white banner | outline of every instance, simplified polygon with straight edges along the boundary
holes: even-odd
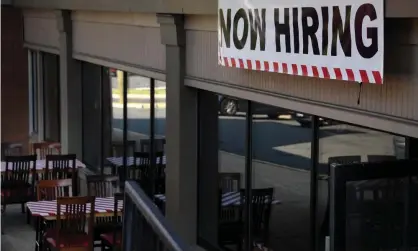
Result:
[[[219,46],[218,53],[220,65],[247,69],[323,78],[382,84],[383,80],[384,34],[384,0],[265,0],[218,0],[218,40]]]

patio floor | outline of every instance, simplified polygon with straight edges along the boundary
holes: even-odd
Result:
[[[21,214],[21,205],[8,205],[6,211],[2,216],[2,230],[5,234],[1,236],[1,250],[12,251],[35,251],[35,231],[30,225],[26,224],[26,214]]]
[[[30,225],[26,224],[26,214],[22,214],[20,205],[8,205],[6,212],[2,217],[3,224],[1,229],[4,231],[4,235],[1,236],[1,250],[8,251],[35,251],[35,232],[34,228]],[[95,248],[95,251],[100,251],[100,248]]]

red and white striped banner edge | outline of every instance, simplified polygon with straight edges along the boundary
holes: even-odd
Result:
[[[312,66],[306,65],[290,64],[282,62],[274,62],[257,60],[243,59],[239,58],[219,57],[219,64],[223,66],[230,67],[271,72],[282,73],[286,74],[329,79],[353,81],[357,82],[368,83],[383,84],[383,80],[380,72],[378,71],[355,70],[349,69],[335,68]]]

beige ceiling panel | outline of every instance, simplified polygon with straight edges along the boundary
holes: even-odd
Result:
[[[59,48],[59,33],[57,29],[56,15],[54,11],[42,10],[23,10],[24,18],[24,38],[26,44],[31,45],[39,46],[40,48],[44,47],[51,48]]]
[[[90,56],[127,65],[138,66],[152,70],[157,70],[164,71],[165,67],[165,48],[160,42],[160,29],[157,27],[147,27],[131,25],[114,24],[98,22],[84,21],[73,20],[73,49],[74,53],[86,56]]]

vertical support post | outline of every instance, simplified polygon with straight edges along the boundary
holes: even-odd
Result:
[[[252,144],[252,122],[253,124],[252,115],[252,101],[247,101],[246,122],[246,129],[245,131],[246,135],[245,148],[245,199],[245,224],[246,222],[245,231],[245,242],[244,240],[245,246],[244,250],[253,250],[252,235],[252,216],[253,218],[252,209],[252,199],[251,201],[252,195],[252,161],[253,157]]]
[[[311,121],[312,128],[311,129],[311,156],[310,189],[310,244],[311,250],[319,251],[319,246],[317,242],[319,237],[317,229],[317,209],[318,187],[318,162],[319,144],[318,129],[319,131],[318,122],[318,116],[312,116]]]
[[[199,90],[198,93],[198,164],[198,224],[198,240],[202,242],[206,242],[211,244],[218,243],[218,237],[219,205],[219,187],[218,183],[219,167],[218,154],[219,156],[219,142],[218,129],[219,131],[218,118],[219,104],[218,95],[204,90]]]
[[[100,103],[100,152],[100,159],[99,157],[100,172],[103,176],[104,170],[104,160],[105,156],[104,152],[105,148],[104,143],[104,132],[105,124],[104,117],[105,119],[104,106],[104,89],[103,74],[104,68],[102,65],[100,68],[100,95],[99,93],[100,99],[99,97]]]
[[[128,88],[128,77],[127,72],[123,72],[123,80],[122,78],[123,84],[123,92],[121,93],[123,97],[123,170],[118,170],[123,172],[122,173],[122,177],[120,177],[120,184],[123,189],[125,184],[127,173],[127,163],[128,145],[127,147],[128,141],[128,123],[127,125],[128,119],[128,102],[127,98]]]
[[[119,103],[122,104],[123,104],[125,99],[124,92],[124,84],[125,86],[124,80],[123,71],[118,70],[116,71],[117,77],[117,85],[119,93]]]
[[[192,245],[196,244],[197,214],[197,121],[197,90],[184,86],[185,64],[185,40],[184,19],[184,15],[158,14],[157,17],[160,27],[162,44],[166,46],[166,77],[167,87],[166,130],[167,143],[166,144],[167,167],[166,186],[166,215],[168,219],[183,239]]]
[[[61,137],[62,153],[75,153],[80,160],[82,157],[82,108],[81,67],[80,63],[72,58],[72,28],[71,11],[67,10],[61,10],[56,12],[57,18],[57,26],[59,33],[59,44],[60,58],[59,62],[60,88],[60,96],[61,132]]]
[[[150,125],[149,123],[150,129],[150,135],[149,139],[150,155],[151,162],[150,164],[151,172],[149,172],[150,176],[150,186],[151,184],[150,191],[152,197],[155,193],[155,188],[156,168],[155,147],[155,79],[151,77],[150,82]]]

